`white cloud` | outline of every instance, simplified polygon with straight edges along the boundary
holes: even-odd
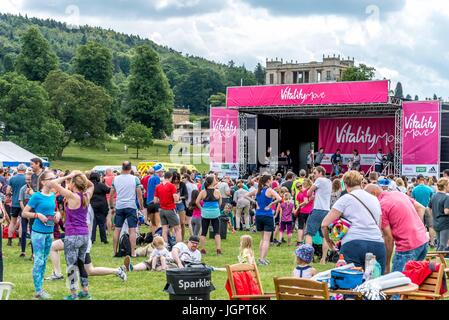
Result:
[[[137,34],[149,38],[162,45],[166,45],[176,50],[225,63],[232,60],[239,64],[244,64],[251,69],[259,62],[264,64],[266,58],[280,58],[303,62],[320,61],[323,54],[340,54],[346,57],[355,57],[356,62],[361,62],[376,67],[378,78],[391,78],[393,88],[398,80],[402,82],[405,94],[418,95],[422,98],[436,94],[448,97],[449,77],[449,43],[446,36],[449,32],[449,4],[442,0],[407,0],[402,10],[387,10],[385,6],[366,6],[364,12],[355,16],[335,13],[307,15],[303,14],[277,15],[267,8],[254,8],[240,0],[231,0],[223,1],[224,5],[215,11],[202,8],[204,1],[194,0],[156,0],[152,2],[167,18],[152,19],[143,15],[136,19],[118,18],[103,12],[96,14],[81,11],[78,18],[79,24],[97,25],[123,32]],[[31,11],[23,12],[45,18],[50,17],[70,23],[74,16],[63,12],[57,14],[35,9]],[[184,17],[178,14],[183,7],[197,8],[199,12],[189,11],[189,16]],[[17,13],[17,4],[23,0],[5,0],[15,2],[16,8],[8,5],[5,11]],[[177,14],[170,16],[166,8],[175,8]],[[99,1],[91,0],[97,7]]]

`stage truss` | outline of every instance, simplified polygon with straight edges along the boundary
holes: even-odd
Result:
[[[395,117],[394,165],[394,171],[395,175],[400,175],[402,167],[401,161],[402,157],[402,100],[394,97],[390,97],[390,102],[382,104],[361,104],[353,105],[349,104],[339,105],[278,106],[244,107],[230,108],[239,110],[240,128],[239,150],[240,170],[240,175],[243,176],[248,173],[248,163],[247,114],[271,116],[276,119],[282,119],[286,118],[293,119],[309,119],[332,118],[349,118],[354,117],[373,118],[378,117]]]

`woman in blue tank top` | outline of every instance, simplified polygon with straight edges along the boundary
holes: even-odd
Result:
[[[260,257],[258,260],[259,265],[267,265],[270,263],[266,258],[270,243],[270,238],[275,229],[274,220],[274,216],[272,206],[278,203],[282,200],[278,193],[271,188],[272,180],[272,175],[264,175],[259,179],[258,189],[247,194],[247,198],[254,202],[253,198],[255,195],[257,205],[256,210],[256,223],[257,231],[262,232],[262,237],[260,247]]]
[[[217,181],[214,175],[209,175],[206,179],[204,186],[204,190],[201,191],[198,196],[196,202],[197,207],[201,209],[201,221],[202,229],[200,238],[201,252],[202,254],[206,254],[205,246],[206,238],[207,233],[211,224],[215,235],[215,240],[217,256],[222,254],[221,245],[221,240],[219,226],[220,206],[222,201],[220,192],[216,189]],[[201,206],[201,201],[203,203]]]

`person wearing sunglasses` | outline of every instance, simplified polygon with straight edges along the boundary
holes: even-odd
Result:
[[[43,282],[48,258],[51,246],[53,240],[54,224],[59,222],[60,216],[59,212],[56,212],[56,196],[52,191],[50,182],[56,178],[52,171],[44,171],[40,177],[39,186],[39,191],[34,193],[25,207],[23,211],[23,218],[34,219],[32,229],[31,238],[34,254],[33,278],[35,289],[34,299],[41,300],[47,300],[52,297],[43,290]]]

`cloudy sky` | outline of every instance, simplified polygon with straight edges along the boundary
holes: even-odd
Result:
[[[182,52],[192,54],[225,63],[231,59],[252,69],[259,62],[264,64],[266,58],[280,58],[305,62],[321,59],[323,54],[330,55],[334,54],[353,57],[357,62],[374,66],[377,70],[377,78],[387,78],[392,80],[391,86],[394,90],[397,80],[402,82],[405,94],[418,95],[422,98],[436,93],[449,101],[449,1],[445,0],[243,0],[17,0],[0,0],[0,11],[25,14],[45,18],[49,17],[75,25],[86,24],[111,28],[117,31],[139,35]]]

